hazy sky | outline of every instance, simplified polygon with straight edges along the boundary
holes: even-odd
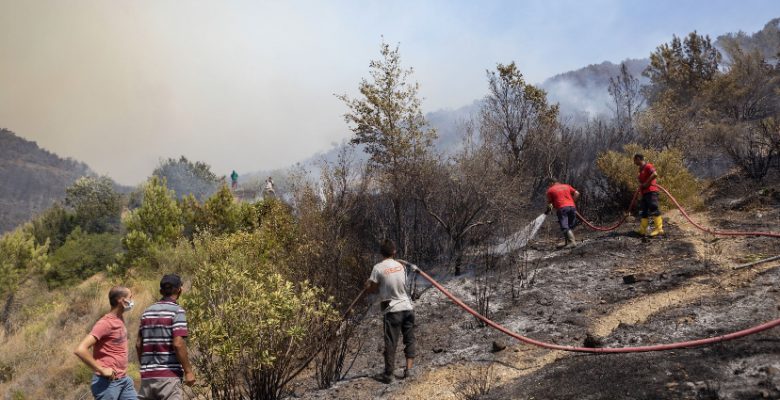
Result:
[[[537,83],[552,75],[594,63],[646,57],[657,45],[694,30],[714,36],[739,29],[752,33],[780,14],[780,0],[636,1],[272,1],[63,0],[59,1],[0,0],[0,125],[56,153],[87,162],[96,172],[109,175],[123,184],[136,184],[148,176],[162,157],[185,157],[210,163],[217,174],[239,173],[288,166],[350,136],[342,115],[346,109],[332,94],[355,94],[359,79],[368,76],[368,60],[377,57],[382,34],[389,43],[400,43],[403,63],[416,69],[414,77],[420,84],[425,112],[463,106],[486,94],[485,70],[500,62],[517,61],[529,81]]]

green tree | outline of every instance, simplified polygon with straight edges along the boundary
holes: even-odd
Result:
[[[11,232],[4,234],[0,239],[0,294],[5,294],[15,291],[18,284],[35,272],[41,272],[48,268],[48,242],[41,245],[37,244],[35,238],[31,232],[31,226],[27,224]]]
[[[703,36],[694,31],[681,41],[679,37],[673,36],[672,42],[661,44],[650,56],[650,63],[642,74],[650,79],[650,84],[645,87],[645,95],[651,104],[665,97],[669,98],[675,103],[680,105],[690,101],[705,85],[717,75],[718,67],[722,57],[708,36]]]
[[[54,251],[64,243],[68,236],[77,226],[74,214],[66,209],[59,203],[55,203],[32,221],[32,232],[38,245],[42,245],[48,241],[50,251]]]
[[[498,64],[495,71],[487,71],[489,93],[484,100],[481,112],[480,134],[486,144],[492,147],[502,168],[507,175],[516,176],[524,166],[533,165],[535,161],[526,156],[527,148],[537,142],[547,141],[554,133],[557,123],[559,108],[557,104],[552,105],[548,104],[545,91],[527,83],[515,63],[511,61],[510,65]]]
[[[344,116],[355,135],[350,143],[363,145],[365,151],[370,157],[370,163],[379,173],[379,177],[392,203],[394,235],[397,243],[404,249],[406,231],[403,222],[404,212],[407,208],[409,191],[414,189],[414,177],[420,164],[430,153],[433,141],[436,137],[436,131],[429,127],[423,115],[418,94],[419,84],[407,82],[414,70],[402,68],[398,45],[394,48],[383,42],[380,48],[381,59],[370,61],[370,73],[372,80],[362,79],[359,85],[360,98],[352,99],[345,95],[336,96],[350,109]]]
[[[706,129],[711,132],[715,142],[746,175],[757,181],[762,180],[780,154],[780,133],[777,122],[780,117],[780,68],[767,62],[759,50],[745,51],[734,42],[727,41],[725,50],[729,60],[728,69],[713,80],[701,96],[707,107],[707,122]]]
[[[235,232],[240,228],[241,222],[241,207],[237,204],[233,195],[227,185],[222,185],[219,190],[210,197],[203,205],[200,209],[200,213],[196,217],[196,226],[199,231],[208,231],[216,235]]]
[[[708,138],[702,136],[697,128],[701,120],[699,103],[694,100],[718,74],[721,55],[708,36],[702,36],[693,31],[683,41],[675,35],[670,43],[661,44],[650,56],[650,63],[642,74],[650,79],[650,84],[643,87],[643,93],[648,101],[649,107],[640,119],[640,129],[646,144],[656,148],[678,148],[687,158],[694,159],[707,156],[702,155],[701,149],[707,146]]]
[[[153,176],[144,186],[144,193],[142,205],[130,213],[125,222],[127,233],[123,240],[123,244],[128,251],[128,256],[132,259],[145,255],[151,246],[162,246],[173,245],[182,234],[183,227],[182,220],[182,213],[174,197],[174,193],[165,186],[165,181]]]
[[[114,182],[108,177],[82,177],[77,180],[66,190],[65,205],[72,208],[75,214],[75,222],[85,231],[91,233],[114,232],[118,231],[120,225],[121,211],[122,206],[121,197],[114,189]]]
[[[0,315],[0,320],[6,333],[13,331],[13,326],[10,322],[9,315],[14,304],[14,298],[18,286],[31,277],[48,269],[48,242],[41,245],[37,244],[35,238],[31,232],[32,228],[29,223],[13,231],[0,236],[0,294],[4,299],[4,305]]]

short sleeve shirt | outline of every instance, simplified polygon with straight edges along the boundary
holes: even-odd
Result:
[[[128,336],[126,327],[124,321],[120,318],[113,314],[106,314],[94,325],[90,333],[97,341],[93,347],[93,357],[100,366],[104,368],[110,368],[116,372],[116,377],[119,378],[126,376],[128,361]]]
[[[188,337],[188,328],[184,309],[171,299],[164,298],[148,308],[142,313],[138,339],[141,344],[140,369],[141,379],[160,378],[179,378],[183,376],[183,368],[176,355],[173,345],[173,337]]]
[[[638,180],[641,186],[656,170],[652,164],[648,162],[644,166],[640,167],[640,171],[638,176]],[[659,190],[656,183],[656,179],[653,179],[650,184],[647,188],[642,188],[641,192],[644,194],[651,192],[656,192]]]
[[[575,207],[573,196],[576,191],[571,185],[557,183],[550,187],[546,193],[548,202],[553,204],[555,209],[559,209],[565,207]]]
[[[378,284],[379,288],[379,296],[381,301],[388,301],[389,305],[384,311],[385,313],[412,310],[413,308],[411,301],[406,291],[406,272],[404,266],[397,261],[390,259],[385,259],[373,267],[369,280]]]

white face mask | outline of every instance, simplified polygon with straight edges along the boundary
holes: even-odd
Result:
[[[131,311],[134,307],[135,304],[133,300],[129,300],[125,305],[124,303],[124,311]]]

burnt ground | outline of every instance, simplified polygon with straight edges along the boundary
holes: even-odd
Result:
[[[555,248],[559,240],[554,221],[548,219],[536,240],[510,266],[492,276],[490,317],[514,331],[542,341],[581,346],[587,338],[592,345],[616,347],[649,345],[721,335],[780,317],[780,261],[734,270],[733,266],[780,253],[779,239],[757,237],[719,238],[699,232],[682,220],[677,210],[664,214],[666,236],[644,242],[630,231],[632,222],[611,233],[592,232],[582,227],[576,229],[582,245],[572,250]],[[317,390],[309,377],[300,378],[292,397],[310,399],[441,399],[454,398],[519,399],[780,399],[780,328],[741,339],[705,347],[664,352],[615,355],[587,355],[539,349],[514,341],[489,328],[479,328],[473,319],[435,290],[428,290],[415,302],[418,340],[417,378],[385,385],[369,378],[382,370],[381,315],[374,308],[357,330],[353,366],[346,378],[329,389]],[[779,231],[780,202],[772,197],[772,193],[749,191],[743,198],[728,199],[719,193],[708,210],[692,215],[700,223],[720,229],[753,229]],[[447,288],[473,306],[476,302],[476,286],[473,270],[461,276],[440,279]],[[533,276],[513,299],[512,284],[523,266]],[[492,352],[494,340],[508,345],[504,350]],[[403,363],[400,344],[397,365]]]

